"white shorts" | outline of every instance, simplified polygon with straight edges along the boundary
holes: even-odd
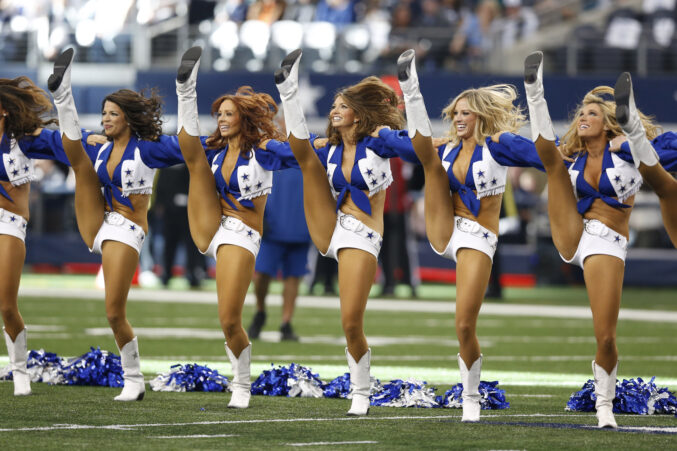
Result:
[[[4,209],[0,208],[0,234],[15,236],[25,242],[27,222],[27,220],[18,214],[12,213]]]
[[[340,249],[347,248],[361,249],[373,255],[377,260],[382,244],[382,236],[374,230],[370,228],[353,216],[339,211],[337,217],[337,221],[330,243],[329,248],[322,255],[326,257],[332,258],[338,261],[338,253]]]
[[[217,252],[219,247],[226,244],[239,246],[248,250],[256,257],[259,251],[261,239],[260,233],[246,225],[239,219],[229,216],[222,216],[221,223],[208,248],[203,254],[216,259]]]
[[[484,253],[489,256],[492,261],[496,250],[498,240],[496,235],[475,221],[464,217],[454,216],[455,225],[454,230],[447,246],[443,252],[439,252],[433,248],[437,254],[445,258],[457,261],[457,253],[460,248],[470,248]]]
[[[608,227],[598,220],[584,219],[584,229],[578,247],[574,256],[569,260],[561,258],[566,262],[583,268],[584,262],[587,257],[593,255],[607,255],[614,256],[620,259],[624,262],[627,254],[627,239],[621,234]]]
[[[116,212],[108,211],[104,213],[104,221],[95,238],[92,248],[89,251],[98,254],[102,254],[102,245],[104,241],[109,240],[123,243],[133,248],[139,254],[145,237],[145,233],[142,227]]]

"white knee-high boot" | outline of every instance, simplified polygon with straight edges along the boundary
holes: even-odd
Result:
[[[462,397],[462,407],[463,411],[462,422],[478,422],[480,418],[480,396],[479,389],[482,360],[482,354],[471,366],[469,370],[459,353],[457,356],[463,388]]]
[[[530,54],[525,60],[524,79],[524,83],[526,94],[529,113],[529,117],[532,134],[532,140],[535,142],[539,136],[549,141],[555,141],[555,135],[545,98],[542,78],[543,66],[543,53],[539,51]]]
[[[288,138],[292,134],[298,139],[309,139],[310,135],[307,126],[305,117],[300,102],[298,87],[298,72],[302,51],[297,49],[286,56],[281,64],[281,68],[276,71],[274,75],[277,88],[280,93]]]
[[[144,398],[145,392],[145,386],[144,377],[140,370],[140,358],[138,348],[138,341],[136,336],[131,341],[127,343],[120,349],[121,365],[123,370],[124,386],[122,392],[113,399],[117,401],[140,401]]]
[[[57,111],[60,130],[64,134],[71,140],[80,140],[82,136],[77,112],[72,94],[71,85],[71,67],[74,54],[73,49],[68,49],[58,56],[54,64],[53,72],[48,79],[48,87],[52,94]]]
[[[429,138],[432,134],[431,124],[425,106],[423,98],[420,92],[420,88],[415,65],[415,53],[413,49],[410,49],[401,54],[397,61],[398,67],[398,78],[400,86],[403,92],[407,117],[407,124],[410,138],[414,138],[417,132]]]
[[[225,349],[232,366],[233,376],[231,383],[232,396],[228,406],[230,408],[243,408],[248,408],[251,395],[250,368],[251,356],[251,343],[241,351],[239,357],[236,357],[225,342]]]
[[[29,395],[32,393],[30,385],[30,378],[27,371],[27,332],[25,327],[17,336],[13,342],[3,326],[4,334],[10,361],[14,385],[14,396],[20,396]]]
[[[351,408],[346,414],[352,416],[363,416],[368,414],[370,403],[370,389],[371,385],[370,374],[370,357],[371,353],[370,349],[360,358],[359,362],[356,362],[346,347],[345,351],[350,372],[352,391],[352,401]]]
[[[180,66],[177,72],[176,88],[178,104],[177,123],[177,135],[183,128],[189,136],[200,136],[196,89],[196,85],[197,73],[199,68],[202,49],[199,47],[192,47],[183,54]]]
[[[635,104],[631,76],[626,72],[621,74],[617,80],[614,91],[614,95],[616,104],[616,117],[619,124],[627,136],[634,162],[636,167],[639,167],[640,162],[648,166],[653,166],[659,163],[658,155],[648,139]]]
[[[596,401],[595,405],[599,428],[618,428],[613,413],[613,401],[615,397],[616,381],[616,376],[618,363],[609,374],[593,360],[592,365],[593,370]]]

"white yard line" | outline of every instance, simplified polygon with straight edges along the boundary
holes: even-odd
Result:
[[[535,305],[498,303],[483,303],[481,312],[486,315],[532,317],[565,318],[592,318],[589,307]],[[137,289],[131,289],[128,298],[131,301],[210,304],[216,305],[216,292]],[[367,309],[382,311],[417,312],[451,313],[455,312],[455,302],[413,300],[369,299]],[[45,297],[79,299],[96,299],[103,300],[104,294],[102,290],[92,289],[76,289],[20,287],[19,296]],[[663,322],[677,323],[677,311],[646,310],[640,309],[622,309],[619,315],[620,320]],[[296,305],[300,307],[333,309],[339,310],[339,299],[334,297],[299,296]],[[266,302],[270,305],[282,305],[281,295],[269,295]],[[255,298],[253,294],[248,294],[245,301],[246,305],[255,305]]]
[[[275,418],[244,420],[207,421],[191,422],[159,423],[122,424],[104,425],[70,424],[54,424],[50,426],[7,428],[0,428],[0,432],[38,432],[60,430],[104,429],[111,430],[129,430],[160,427],[195,426],[210,425],[227,425],[281,423],[341,422],[346,421],[395,421],[406,420],[437,421],[446,419],[459,420],[462,416],[460,411],[454,415],[396,416],[379,417],[375,416],[354,417],[316,418]],[[585,418],[594,418],[593,413],[542,414],[524,414],[490,413],[482,412],[482,419],[497,418],[503,419],[516,418],[574,418],[578,417]],[[657,427],[627,426],[618,430],[677,433],[677,427]]]
[[[377,441],[343,441],[339,442],[317,442],[295,443],[285,443],[286,446],[300,447],[309,446],[325,446],[344,445],[367,444],[377,444]]]
[[[213,435],[203,434],[196,434],[194,435],[176,435],[154,436],[150,436],[145,438],[162,439],[185,439],[206,438],[224,438],[237,437],[240,435],[234,434],[217,434]]]

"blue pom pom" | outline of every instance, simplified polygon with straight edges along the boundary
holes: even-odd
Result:
[[[480,381],[479,388],[481,409],[486,410],[500,410],[508,408],[510,404],[505,400],[505,391],[497,387],[498,381],[489,382],[485,381]],[[463,387],[460,382],[450,389],[446,391],[444,395],[436,398],[441,407],[452,408],[460,408],[462,405],[462,395]]]
[[[160,374],[150,381],[152,390],[157,391],[192,392],[196,391],[207,392],[222,392],[227,390],[229,383],[227,378],[219,374],[218,371],[196,364],[187,364],[185,365],[178,364],[170,366],[170,372]]]
[[[398,379],[389,382],[380,386],[378,391],[371,396],[371,405],[376,406],[399,407],[424,407],[429,408],[436,407],[440,407],[436,400],[435,393],[435,388],[427,387],[427,383],[411,379],[412,380],[403,381]]]
[[[79,357],[71,359],[63,365],[63,374],[66,384],[71,385],[86,385],[116,387],[123,387],[124,383],[120,361],[120,357],[107,351],[102,351],[97,347],[95,350],[92,346],[89,352]]]
[[[655,376],[648,383],[639,378],[635,379],[625,380],[616,383],[615,398],[613,402],[613,412],[618,413],[631,413],[643,415],[652,414],[677,414],[677,398],[666,388],[659,388],[654,384]],[[594,392],[594,380],[588,380],[580,391],[572,394],[565,409],[571,411],[591,412],[595,410],[596,396]]]
[[[302,397],[321,397],[323,393],[323,384],[318,375],[312,373],[311,369],[292,363],[287,367],[282,367],[274,368],[271,363],[272,370],[264,370],[252,385],[251,391],[254,395]]]
[[[350,392],[350,373],[344,373],[343,375],[339,376],[324,386],[324,397],[329,398],[347,398]]]

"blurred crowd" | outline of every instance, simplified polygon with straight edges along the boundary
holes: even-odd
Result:
[[[317,71],[367,71],[377,65],[390,64],[403,49],[415,48],[423,69],[481,70],[492,50],[509,47],[538,31],[543,16],[548,21],[574,20],[577,13],[616,4],[623,5],[623,0],[245,0],[60,0],[0,0],[0,61],[35,63],[42,60],[51,60],[67,45],[76,45],[81,61],[135,63],[135,54],[145,57],[138,49],[147,45],[154,58],[166,53],[175,56],[185,49],[187,40],[210,44],[213,49],[211,59],[214,69],[262,70],[279,60],[279,54],[303,46],[308,59],[315,54],[311,68]],[[656,4],[660,0],[645,0]]]

